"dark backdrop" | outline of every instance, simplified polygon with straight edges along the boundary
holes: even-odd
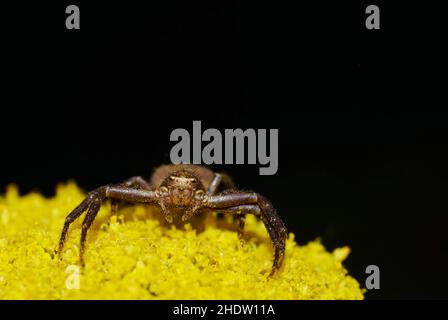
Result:
[[[445,237],[447,222],[446,194],[447,164],[446,141],[448,137],[446,103],[447,50],[443,43],[446,36],[442,27],[441,10],[429,4],[415,7],[397,1],[394,5],[381,3],[382,31],[366,31],[364,25],[366,4],[331,4],[323,3],[292,5],[267,3],[180,1],[149,5],[103,3],[97,6],[81,2],[81,31],[64,31],[65,5],[20,4],[3,7],[1,23],[1,131],[0,188],[13,181],[25,192],[36,189],[50,196],[57,182],[74,179],[86,190],[135,175],[149,176],[155,166],[169,161],[170,131],[179,127],[191,130],[193,120],[202,120],[203,128],[279,128],[279,172],[273,176],[258,176],[258,166],[214,166],[233,176],[241,188],[254,189],[271,199],[301,245],[319,237],[329,249],[348,244],[353,251],[345,266],[363,285],[366,265],[377,264],[381,271],[381,290],[367,293],[368,298],[446,298],[447,243]]]

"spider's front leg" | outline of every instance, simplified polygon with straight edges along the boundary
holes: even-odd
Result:
[[[211,196],[216,194],[218,189],[221,184],[225,188],[223,194],[236,192],[236,187],[231,177],[224,173],[215,173],[214,179],[212,181],[206,193]],[[242,246],[244,243],[243,234],[245,223],[245,212],[235,215],[234,218],[238,223],[238,237]]]
[[[275,248],[274,260],[272,270],[270,275],[273,275],[281,266],[284,258],[287,235],[287,230],[282,220],[269,200],[262,196],[256,193],[244,192],[233,192],[235,193],[230,193],[213,196],[209,196],[205,208],[213,210],[218,210],[221,212],[240,215],[243,213],[248,213],[259,217],[263,222],[267,230],[271,240]]]
[[[60,258],[61,256],[65,240],[70,226],[83,212],[87,211],[86,215],[83,221],[82,226],[80,245],[80,262],[82,266],[84,265],[83,254],[84,256],[85,243],[88,230],[92,224],[99,210],[101,205],[105,199],[117,200],[122,200],[134,203],[144,203],[142,204],[156,203],[158,198],[157,193],[153,191],[130,188],[120,185],[115,186],[102,186],[90,192],[81,204],[76,207],[66,218],[60,238],[58,251]]]
[[[143,178],[139,176],[135,176],[126,180],[122,183],[119,185],[126,187],[136,189],[151,190],[151,187],[148,181],[147,181]],[[115,199],[111,199],[110,204],[111,202],[111,216],[113,216],[117,214],[119,207],[119,205],[120,201]]]

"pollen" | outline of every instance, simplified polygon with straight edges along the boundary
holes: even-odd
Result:
[[[245,243],[241,245],[231,220],[219,219],[214,214],[208,215],[201,230],[190,224],[180,227],[164,224],[147,207],[135,206],[121,208],[116,216],[111,216],[108,203],[103,205],[88,235],[85,254],[86,267],[82,269],[78,266],[80,227],[82,217],[71,226],[61,261],[55,252],[65,216],[84,199],[85,193],[73,182],[57,185],[55,197],[47,198],[36,192],[21,196],[15,186],[9,186],[5,194],[0,197],[0,299],[363,299],[363,290],[355,279],[349,275],[343,263],[350,251],[348,247],[339,248],[329,253],[318,240],[304,245],[297,244],[292,233],[288,237],[283,267],[274,276],[269,277],[272,265],[273,247],[263,224],[251,215],[246,218]]]

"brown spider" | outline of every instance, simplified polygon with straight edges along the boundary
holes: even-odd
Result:
[[[149,182],[140,177],[134,177],[127,180],[122,184],[102,186],[88,193],[87,197],[67,216],[61,234],[58,253],[61,255],[66,237],[70,224],[74,221],[85,211],[87,212],[82,224],[82,229],[80,243],[80,263],[84,267],[84,261],[83,257],[87,232],[95,218],[103,201],[107,198],[111,200],[112,213],[116,212],[119,200],[124,201],[159,206],[167,222],[172,224],[174,217],[181,217],[181,221],[187,221],[196,213],[211,211],[234,214],[239,221],[238,237],[242,240],[246,212],[252,214],[262,220],[268,232],[275,249],[273,265],[271,275],[280,268],[283,260],[287,235],[286,227],[269,200],[259,194],[253,192],[237,191],[231,179],[227,175],[215,173],[206,167],[197,165],[162,165],[156,169]],[[217,193],[217,189],[222,184],[225,190],[221,193]]]

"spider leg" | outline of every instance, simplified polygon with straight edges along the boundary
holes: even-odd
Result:
[[[113,199],[112,198],[110,202],[111,216],[113,216],[117,215],[117,214],[119,207],[119,200]]]
[[[134,176],[124,181],[122,185],[126,187],[135,188],[146,190],[151,190],[151,187],[148,181],[147,181],[143,178],[140,176]]]
[[[212,181],[207,191],[208,196],[209,195],[215,195],[220,185],[222,184],[226,190],[236,190],[235,184],[234,184],[232,179],[227,174],[223,173],[215,173],[214,179]]]
[[[121,185],[125,187],[139,189],[147,190],[151,190],[151,187],[149,183],[145,179],[140,176],[134,176],[124,181]],[[119,207],[119,200],[113,199],[111,199],[111,216],[113,216],[117,214]]]
[[[275,272],[275,269],[279,269],[283,262],[286,244],[288,233],[285,224],[277,213],[270,201],[261,195],[257,195],[258,197],[258,204],[264,214],[262,216],[263,221],[266,227],[269,229],[267,226],[268,223],[276,232],[278,237],[276,241],[273,240],[273,237],[270,237],[275,244],[276,250],[275,249],[274,266],[271,275]]]
[[[101,205],[101,201],[100,199],[96,199],[90,206],[83,221],[82,226],[81,236],[80,243],[80,247],[79,258],[81,266],[84,267],[84,254],[86,238],[88,229],[90,228],[99,210]]]
[[[236,216],[239,223],[238,226],[238,237],[240,241],[241,245],[245,244],[244,243],[244,237],[243,239],[244,234],[245,218],[246,217],[245,213],[241,213]]]
[[[223,185],[226,193],[235,192],[233,191],[237,189],[231,177],[224,173],[215,173],[215,176],[210,185],[207,191],[207,195],[215,195],[220,185]],[[242,246],[244,242],[243,235],[244,237],[245,216],[245,212],[234,216],[238,223],[238,236],[240,240]]]
[[[60,259],[61,257],[62,251],[68,231],[68,230],[70,226],[90,205],[94,199],[95,195],[95,194],[91,192],[66,218],[64,224],[61,234],[59,242],[58,252]]]
[[[209,195],[214,195],[219,187],[221,183],[222,179],[222,178],[221,174],[217,173],[215,173],[215,175],[213,179],[208,188],[207,193]]]
[[[100,187],[94,190],[87,195],[86,199],[67,216],[64,224],[59,242],[59,251],[58,249],[59,256],[61,256],[64,244],[69,227],[83,212],[87,210],[87,213],[82,225],[80,259],[82,265],[83,263],[83,254],[87,232],[94,220],[103,201],[107,198],[114,200],[122,200],[134,203],[152,204],[157,202],[157,197],[156,193],[152,191],[129,188],[121,185],[117,185],[115,186],[106,186]]]
[[[271,274],[272,276],[281,266],[283,261],[285,250],[287,235],[287,230],[282,220],[269,200],[262,196],[256,193],[235,192],[233,193],[222,194],[214,196],[210,196],[205,207],[212,210],[218,210],[222,212],[235,214],[239,215],[243,212],[252,214],[259,217],[263,222],[267,230],[275,249],[274,259]]]

